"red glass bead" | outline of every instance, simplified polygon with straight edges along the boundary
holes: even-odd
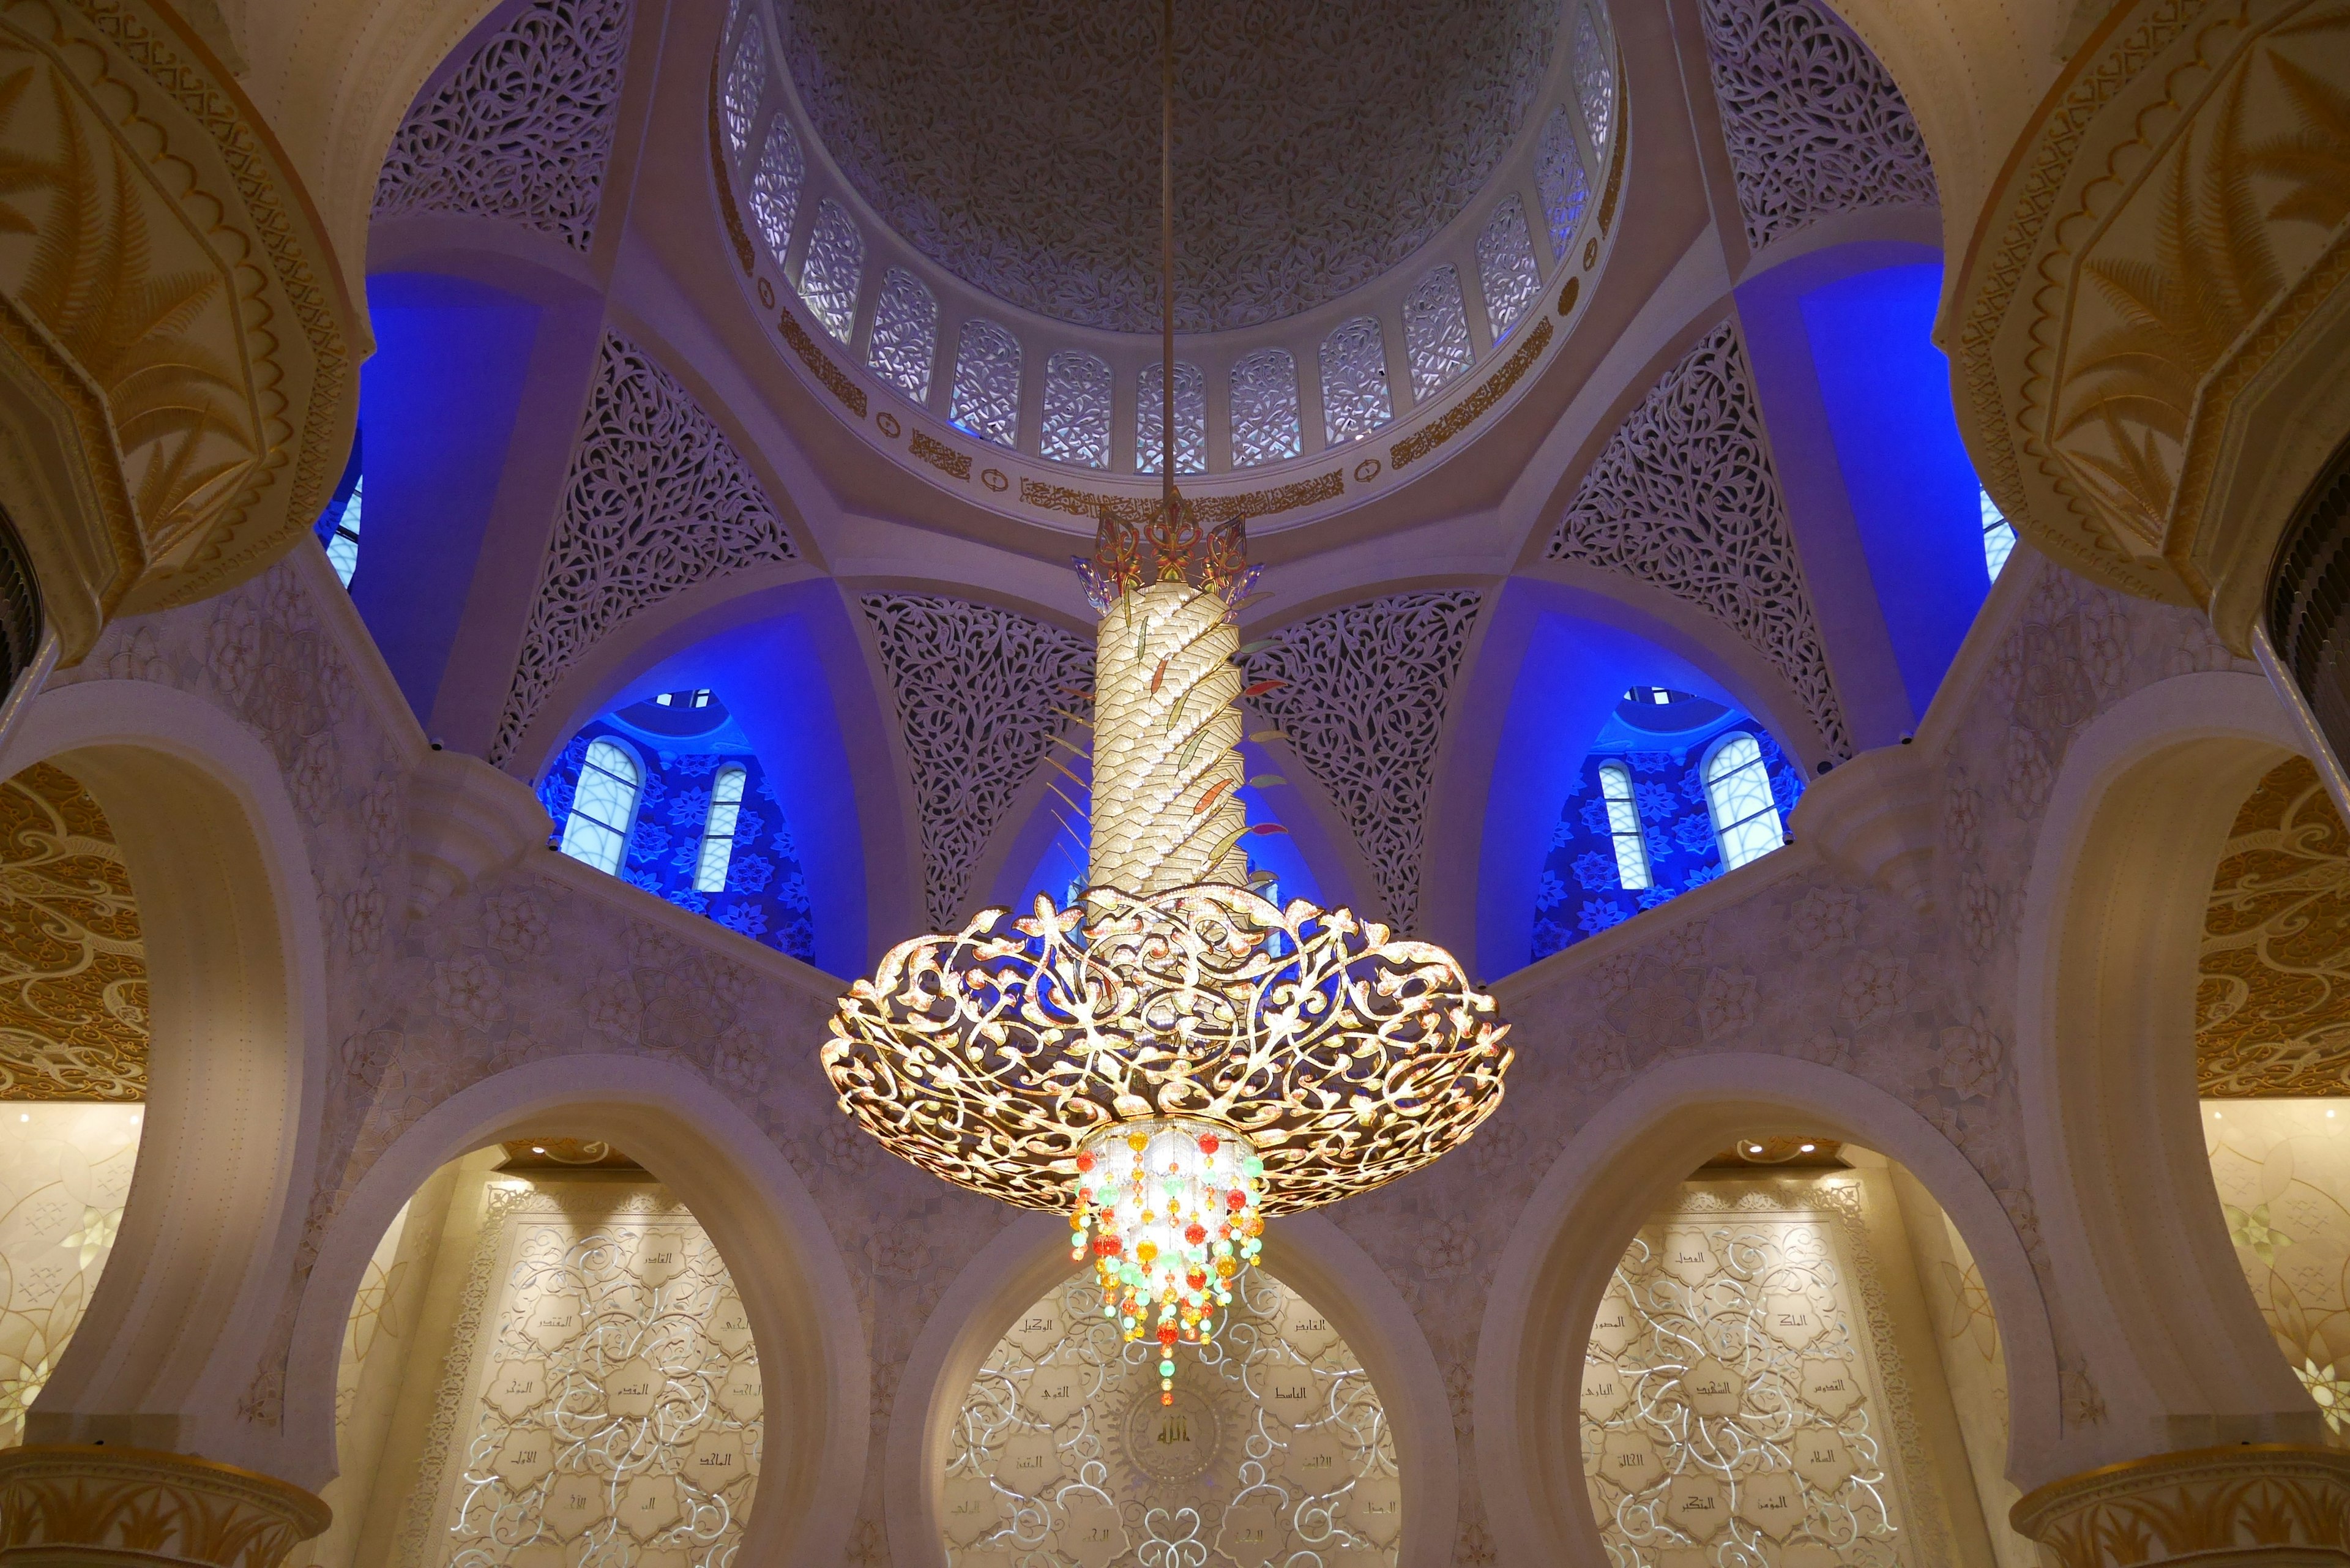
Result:
[[[1187,1241],[1194,1245],[1202,1244],[1206,1239],[1207,1233],[1204,1226],[1196,1220],[1188,1226],[1184,1233]]]
[[[1080,1173],[1090,1172],[1094,1168],[1096,1162],[1094,1155],[1089,1151],[1078,1153],[1076,1158],[1076,1167]]]
[[[1212,1156],[1221,1146],[1219,1138],[1214,1134],[1202,1134],[1199,1140],[1200,1150],[1204,1155]]]
[[[1177,1326],[1170,1322],[1160,1325],[1158,1331],[1158,1338],[1162,1345],[1171,1345],[1177,1342],[1179,1332]]]
[[[1246,1202],[1246,1194],[1243,1189],[1235,1189],[1228,1191],[1225,1196],[1228,1209],[1237,1211],[1243,1209]]]

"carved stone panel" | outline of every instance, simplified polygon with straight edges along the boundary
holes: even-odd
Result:
[[[1851,30],[1818,0],[1707,0],[1702,9],[1711,75],[1720,109],[1748,244],[1754,250],[1828,213],[1875,206],[1936,204],[1939,195],[1921,133],[1893,78]]]
[[[1064,1563],[1267,1568],[1319,1562],[1332,1568],[1392,1568],[1401,1524],[1400,1478],[1384,1408],[1359,1361],[1318,1309],[1260,1268],[1242,1276],[1229,1326],[1207,1350],[1180,1349],[1172,1406],[1160,1403],[1156,1345],[1124,1343],[1090,1274],[1057,1288],[1023,1314],[982,1366],[951,1429],[940,1513],[951,1568],[1042,1568]]]
[[[1694,345],[1631,411],[1586,475],[1548,545],[1549,559],[1588,563],[1645,580],[1716,617],[1777,668],[1813,721],[1828,760],[1840,761],[1853,754],[1735,324],[1727,319]]]
[[[594,382],[503,716],[487,757],[494,764],[505,762],[555,684],[601,637],[640,610],[696,585],[754,565],[796,560],[799,551],[757,479],[726,435],[678,381],[633,343],[608,329],[601,341]]]
[[[935,928],[949,929],[969,892],[972,873],[1012,804],[1070,722],[1055,710],[1081,714],[1090,705],[1094,654],[1090,640],[1010,610],[937,595],[869,592],[859,600],[873,629],[901,724],[920,816],[926,910]],[[1059,806],[1076,821],[1075,801]]]
[[[726,1266],[694,1218],[658,1187],[579,1183],[556,1189],[492,1185],[487,1220],[462,1301],[456,1335],[397,1554],[401,1568],[528,1568],[586,1561],[615,1568],[723,1568],[733,1560],[759,1472],[765,1423],[755,1347],[724,1326],[741,1310]]]
[[[445,86],[413,105],[393,139],[379,180],[372,215],[379,219],[423,213],[449,213],[501,219],[556,235],[583,252],[592,242],[612,141],[633,7],[629,0],[539,0],[482,42]]]
[[[1920,1470],[1917,1430],[1907,1416],[1907,1387],[1871,1269],[1856,1179],[1842,1175],[1801,1181],[1690,1183],[1673,1210],[1643,1228],[1617,1268],[1586,1358],[1579,1418],[1590,1498],[1610,1557],[1624,1568],[1698,1563],[1918,1568],[1944,1560],[1942,1544],[1920,1541],[1908,1478]]]
[[[1425,818],[1449,697],[1482,598],[1476,589],[1441,589],[1393,595],[1334,610],[1284,628],[1245,659],[1250,683],[1278,682],[1249,701],[1284,732],[1289,744],[1341,810],[1375,876],[1394,927],[1411,932],[1419,914]]]

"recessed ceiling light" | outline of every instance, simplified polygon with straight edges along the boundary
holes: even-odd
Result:
[[[1748,1152],[1752,1155],[1761,1155],[1765,1151],[1762,1144],[1751,1144],[1748,1148]]]
[[[544,1156],[547,1150],[542,1146],[533,1146],[531,1149],[532,1154]]]
[[[1813,1143],[1806,1142],[1800,1146],[1800,1153],[1810,1154],[1815,1152],[1817,1147]]]

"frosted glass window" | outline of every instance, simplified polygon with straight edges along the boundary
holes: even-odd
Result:
[[[787,254],[805,173],[805,160],[795,132],[781,115],[772,121],[752,181],[751,202],[754,216],[773,256],[780,263]]]
[[[1075,350],[1066,350],[1053,355],[1047,362],[1040,436],[1040,453],[1046,459],[1085,467],[1107,468],[1110,458],[1112,371],[1107,363],[1096,356]]]
[[[1324,340],[1320,352],[1326,441],[1335,447],[1367,436],[1392,419],[1392,404],[1387,381],[1383,337],[1378,321],[1366,316],[1343,323]]]
[[[1020,344],[1008,330],[983,318],[972,318],[963,324],[954,378],[951,417],[954,423],[978,438],[1003,447],[1016,446],[1021,357]]]
[[[695,888],[702,893],[724,892],[747,773],[742,766],[731,764],[721,768],[716,774],[696,868]]]
[[[1575,88],[1595,155],[1604,155],[1613,125],[1615,86],[1613,64],[1589,8],[1579,8],[1575,35],[1574,75]]]
[[[1477,241],[1476,254],[1493,339],[1500,343],[1523,317],[1539,292],[1541,285],[1522,202],[1513,194],[1496,211]]]
[[[1296,367],[1290,352],[1278,348],[1265,348],[1252,353],[1236,363],[1231,374],[1231,421],[1234,467],[1247,467],[1297,457],[1302,451],[1302,430]]]
[[[1783,846],[1784,839],[1783,826],[1773,797],[1767,769],[1759,744],[1751,734],[1736,732],[1717,743],[1705,759],[1704,780],[1711,815],[1725,869],[1736,869]]]
[[[363,493],[363,476],[355,481],[326,541],[326,553],[340,582],[348,588],[355,574],[359,554]]]
[[[1979,509],[1981,525],[1984,554],[1988,574],[1994,581],[2002,572],[2017,543],[2017,536],[2012,524],[2007,521],[1985,489],[1979,485]],[[357,510],[356,493],[353,498],[353,512]]]
[[[1178,361],[1175,377],[1176,418],[1175,437],[1177,473],[1199,473],[1206,471],[1204,376],[1196,366]],[[1138,471],[1146,473],[1161,472],[1162,447],[1161,405],[1165,390],[1163,361],[1145,367],[1139,379]]]
[[[927,396],[936,348],[939,310],[934,297],[923,285],[901,269],[889,269],[878,293],[868,349],[868,365],[884,379],[895,384],[919,403]]]
[[[864,241],[853,220],[838,203],[827,199],[820,203],[818,218],[803,266],[801,293],[810,308],[835,338],[846,342],[851,331],[865,255]]]
[[[1537,161],[1536,182],[1549,229],[1552,254],[1564,261],[1575,229],[1589,202],[1589,186],[1575,131],[1565,108],[1555,109],[1544,130]]]
[[[1601,765],[1599,775],[1621,888],[1632,891],[1645,890],[1652,885],[1652,877],[1628,769],[1624,763],[1612,762]]]
[[[598,739],[588,749],[576,788],[573,805],[559,845],[561,852],[608,874],[618,875],[623,860],[642,779],[637,760],[624,748],[609,739]]]
[[[738,160],[744,154],[765,82],[766,62],[760,30],[754,23],[743,33],[722,88],[722,116],[729,147]]]
[[[1471,364],[1471,347],[1464,305],[1457,272],[1450,265],[1433,268],[1406,300],[1401,310],[1415,399],[1426,399],[1458,377]]]

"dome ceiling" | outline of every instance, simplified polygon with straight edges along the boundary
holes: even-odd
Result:
[[[1505,153],[1541,87],[1557,35],[1558,0],[1187,0],[1177,8],[1178,88],[1176,151],[1179,327],[1192,333],[1261,325],[1305,310],[1366,283],[1407,257],[1464,207]],[[847,179],[907,242],[970,285],[1026,309],[1075,324],[1128,331],[1154,331],[1159,316],[1159,7],[1037,0],[775,0],[780,34],[804,110]]]

